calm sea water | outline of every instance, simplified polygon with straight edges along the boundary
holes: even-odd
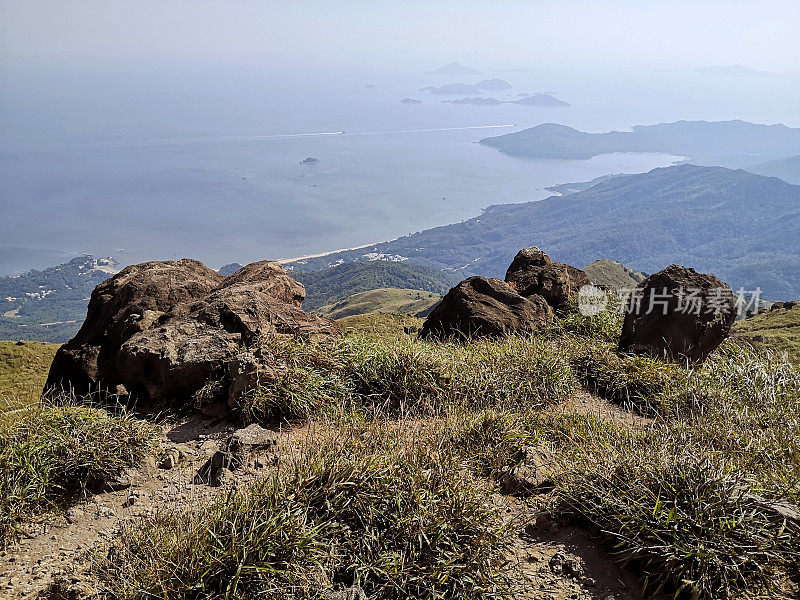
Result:
[[[438,78],[420,73],[347,72],[324,69],[277,72],[258,64],[163,69],[7,71],[2,74],[9,91],[0,102],[0,122],[4,131],[0,147],[0,275],[55,264],[75,254],[113,255],[126,264],[154,258],[196,257],[215,267],[227,262],[294,257],[369,243],[468,218],[490,204],[537,200],[550,195],[545,186],[572,181],[583,181],[608,173],[636,173],[669,164],[680,157],[655,154],[614,154],[586,160],[520,160],[475,143],[480,138],[554,121],[594,132],[679,119],[742,119],[798,126],[797,96],[787,95],[794,82],[768,80],[727,82],[728,94],[698,76],[670,73],[650,74],[633,82],[626,76],[584,76],[532,71],[500,71],[486,74],[512,83],[513,90],[482,95],[512,100],[521,92],[550,92],[573,105],[565,108],[451,105],[417,88],[452,81],[474,82],[481,78]],[[424,101],[420,104],[402,104],[405,96]],[[307,156],[319,159],[315,165],[300,164]],[[514,125],[510,127],[479,129],[484,125]],[[764,85],[774,91],[765,97]],[[343,132],[335,135],[298,135]]]

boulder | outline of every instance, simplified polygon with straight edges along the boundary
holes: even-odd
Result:
[[[268,294],[278,300],[300,307],[306,295],[304,286],[290,277],[279,263],[272,261],[260,261],[247,265],[225,278],[219,287],[220,289],[242,284],[250,284],[255,286],[258,291]]]
[[[184,405],[189,401],[196,405],[215,399],[226,399],[231,384],[229,363],[244,349],[256,347],[265,335],[312,335],[333,333],[336,328],[330,323],[304,312],[299,306],[304,295],[304,288],[292,280],[278,264],[265,261],[246,266],[226,279],[194,260],[171,263],[148,263],[127,269],[98,287],[93,294],[87,319],[78,335],[60,350],[52,366],[46,389],[72,388],[80,394],[105,391],[128,394],[133,402]]]
[[[701,274],[692,269],[677,265],[673,265],[648,277],[637,286],[629,300],[619,346],[620,351],[647,354],[696,364],[702,362],[727,336],[736,316],[735,298],[729,286],[711,274]]]
[[[429,315],[420,332],[420,337],[481,336],[503,336],[516,333],[529,333],[543,329],[552,320],[552,310],[542,297],[535,295],[526,298],[518,294],[514,288],[499,279],[488,279],[477,275],[463,281],[453,288],[448,293]]]
[[[268,453],[269,451],[277,452],[280,440],[277,434],[256,424],[252,424],[247,427],[236,431],[222,443],[220,447],[199,469],[194,479],[194,483],[205,483],[217,488],[222,482],[225,471],[234,471],[242,467],[252,455]],[[269,462],[276,465],[278,461],[277,454],[271,454]]]
[[[502,493],[514,495],[528,495],[536,491],[545,491],[554,488],[553,476],[563,472],[556,454],[547,446],[525,446],[520,451],[517,464],[506,469],[500,474],[498,481]]]
[[[112,391],[121,381],[116,360],[121,345],[135,334],[148,328],[158,319],[181,303],[201,298],[219,286],[225,278],[196,260],[183,259],[178,261],[154,261],[130,266],[97,286],[91,294],[86,319],[74,338],[59,348],[50,369],[45,389],[71,389],[80,395],[100,390],[101,384]]]
[[[548,255],[537,247],[529,247],[519,251],[507,271],[505,281],[510,284],[523,296],[528,297],[538,295],[544,298],[550,306],[556,309],[565,309],[571,296],[576,296],[582,286],[590,284],[590,279],[582,270],[559,262],[552,261]]]

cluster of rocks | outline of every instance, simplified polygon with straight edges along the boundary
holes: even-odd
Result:
[[[196,406],[224,399],[232,406],[265,375],[276,374],[261,346],[268,336],[329,336],[338,332],[335,324],[301,310],[305,288],[289,276],[277,262],[263,261],[249,264],[226,277],[195,260],[185,259],[177,261],[156,261],[130,266],[96,287],[91,296],[87,317],[77,335],[57,351],[46,385],[45,392],[74,391],[77,395],[112,394],[138,406],[181,406],[190,403]],[[498,336],[543,331],[552,321],[554,312],[567,310],[580,290],[592,282],[582,270],[552,260],[541,249],[534,247],[520,250],[509,267],[504,280],[473,276],[456,285],[430,313],[419,334],[423,337],[451,337]],[[644,303],[632,304],[625,317],[619,350],[646,353],[693,362],[702,361],[727,335],[736,315],[733,295],[729,287],[712,276],[674,265],[643,280],[634,292],[643,296],[660,293],[660,311]],[[681,310],[684,290],[692,290],[698,311]]]
[[[582,286],[591,284],[588,276],[579,269],[551,260],[549,256],[537,247],[531,247],[519,251],[508,269],[504,280],[474,276],[463,281],[451,290],[428,316],[420,333],[422,337],[483,336],[500,336],[518,333],[529,333],[543,330],[552,320],[554,310],[564,310]]]
[[[492,337],[543,331],[552,320],[554,312],[569,310],[576,296],[592,282],[584,271],[553,260],[536,246],[519,250],[507,272],[504,281],[476,276],[466,279],[453,288],[432,311],[425,322],[420,333],[421,337],[466,338],[481,336]],[[711,274],[701,274],[690,268],[673,265],[640,281],[627,303],[619,350],[625,352],[642,353],[695,364],[703,361],[727,336],[736,316],[736,302],[730,287]]]
[[[139,406],[164,404],[181,405],[189,400],[200,405],[216,399],[235,400],[234,395],[246,391],[245,381],[253,381],[252,369],[259,367],[253,361],[244,366],[237,358],[244,352],[255,351],[266,336],[276,335],[307,336],[331,335],[337,330],[334,324],[302,311],[305,288],[290,277],[278,263],[267,261],[252,263],[225,277],[195,260],[184,259],[177,261],[154,261],[131,266],[96,287],[91,296],[86,320],[75,337],[59,349],[51,366],[45,389],[50,394],[65,390],[79,394],[115,394]]]

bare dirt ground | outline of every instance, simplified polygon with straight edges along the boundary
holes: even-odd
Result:
[[[217,488],[195,480],[199,468],[215,453],[236,428],[233,424],[212,416],[193,416],[165,430],[161,454],[139,468],[130,471],[116,489],[90,495],[64,515],[26,526],[28,535],[0,557],[0,598],[17,600],[41,598],[56,580],[69,598],[90,597],[92,592],[81,576],[90,565],[92,553],[102,552],[121,526],[141,516],[164,510],[200,505],[218,496],[263,477],[275,466],[275,455],[252,454],[241,468],[227,473]],[[545,501],[540,497],[520,498],[495,494],[490,500],[498,505],[517,535],[507,560],[517,572],[515,598],[544,600],[641,600],[636,575],[621,569],[603,549],[598,537],[576,526],[558,522],[542,511]],[[613,405],[584,391],[563,404],[563,409],[594,414],[636,427],[647,425],[647,419]],[[292,453],[309,429],[305,428],[273,432],[279,442],[276,454]]]

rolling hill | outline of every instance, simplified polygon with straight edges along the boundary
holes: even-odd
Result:
[[[734,325],[733,332],[736,336],[747,340],[757,347],[767,348],[781,352],[786,352],[790,358],[796,362],[800,362],[800,303],[789,309],[783,308],[769,311],[753,317],[739,321]]]
[[[593,284],[600,285],[616,289],[626,289],[635,288],[646,276],[645,274],[638,272],[610,259],[599,259],[594,261],[582,269],[589,277]]]
[[[384,288],[394,288],[418,290],[442,295],[460,280],[457,275],[444,273],[439,269],[400,262],[382,261],[348,263],[315,272],[290,271],[290,275],[305,285],[307,297],[303,305],[304,310],[314,311],[327,304],[334,304],[357,293]]]
[[[491,206],[481,215],[463,222],[436,228],[358,250],[331,254],[308,262],[306,268],[321,268],[333,262],[366,260],[365,255],[378,252],[404,257],[409,262],[444,270],[460,277],[475,274],[502,277],[516,252],[524,246],[539,245],[555,260],[583,266],[599,258],[610,258],[641,272],[655,272],[675,262],[706,272],[713,272],[736,289],[761,287],[764,297],[777,300],[800,298],[800,186],[738,170],[687,164],[657,169],[644,174],[616,176],[579,192],[535,202]]]
[[[369,314],[378,312],[410,315],[415,316],[426,312],[441,300],[441,295],[431,292],[409,289],[383,288],[358,293],[332,304],[324,305],[315,312],[320,315],[334,320],[356,315]]]
[[[89,297],[94,287],[117,271],[117,263],[111,258],[96,259],[86,255],[57,266],[41,270],[33,270],[14,277],[0,277],[0,339],[16,339],[20,338],[51,342],[62,342],[72,337],[78,330],[85,317]]]

